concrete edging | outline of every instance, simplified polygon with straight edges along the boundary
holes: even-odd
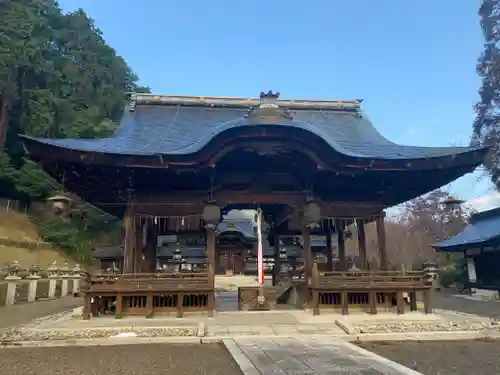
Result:
[[[44,341],[20,341],[0,343],[0,349],[13,349],[23,347],[51,347],[84,346],[104,346],[123,345],[146,344],[200,344],[201,342],[200,338],[192,336],[190,337],[182,337],[111,337],[105,338],[83,339],[48,340]]]
[[[398,363],[379,355],[353,344],[349,344],[351,349],[358,352],[364,356],[370,358],[395,370],[402,374],[411,375],[425,375],[421,373],[411,369]]]
[[[225,347],[234,360],[237,364],[244,375],[261,375],[261,373],[253,364],[250,360],[243,352],[233,339],[226,339],[222,341],[222,342]]]
[[[492,339],[500,339],[500,331],[495,331],[491,332],[487,331],[435,331],[431,332],[403,332],[381,333],[371,333],[352,335],[347,335],[347,340],[351,342],[365,342],[388,341],[444,341],[467,340]]]

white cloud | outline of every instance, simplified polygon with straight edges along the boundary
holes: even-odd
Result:
[[[466,202],[467,205],[471,206],[474,210],[479,212],[495,208],[500,206],[500,192],[492,192],[492,193],[475,198],[471,199]]]

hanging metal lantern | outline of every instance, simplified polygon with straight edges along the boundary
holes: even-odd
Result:
[[[219,206],[217,205],[215,201],[209,201],[205,207],[203,213],[203,219],[207,228],[211,228],[215,229],[215,228],[220,221],[221,219],[221,210]]]
[[[308,199],[304,208],[304,221],[306,226],[312,228],[310,227],[315,227],[319,226],[319,222],[321,221],[321,211],[320,207],[316,201],[312,198],[308,198]]]
[[[182,261],[183,255],[180,249],[180,246],[177,242],[177,247],[173,255],[173,259],[176,261]]]
[[[286,259],[288,257],[287,253],[287,249],[285,248],[281,248],[279,252],[279,255],[280,259]]]

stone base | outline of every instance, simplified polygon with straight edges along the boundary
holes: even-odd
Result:
[[[314,316],[310,313],[295,310],[285,311],[249,311],[219,312],[214,318],[203,315],[187,315],[183,318],[155,316],[150,320],[142,316],[124,316],[120,321],[109,316],[92,318],[88,321],[80,320],[81,308],[69,312],[40,319],[19,328],[0,331],[0,342],[18,342],[22,341],[111,338],[120,335],[128,338],[189,337],[216,340],[229,337],[255,336],[262,337],[288,337],[317,335],[355,340],[383,337],[387,340],[409,339],[409,337],[422,337],[428,334],[442,335],[456,333],[455,337],[459,337],[462,332],[470,332],[463,337],[470,339],[470,333],[479,338],[500,336],[500,324],[495,320],[472,315],[443,310],[436,310],[436,314],[426,314],[415,312],[398,315],[388,313],[373,315],[360,313],[346,316],[333,313]]]

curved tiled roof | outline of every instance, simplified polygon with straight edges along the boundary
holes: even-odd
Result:
[[[285,128],[301,133],[312,133],[332,149],[337,152],[349,157],[380,159],[415,159],[439,157],[464,153],[475,150],[467,147],[423,147],[398,145],[384,138],[367,118],[359,113],[359,104],[340,108],[320,102],[316,105],[302,106],[293,104],[288,105],[287,116],[282,116],[271,123],[267,120],[258,116],[248,116],[249,109],[248,105],[231,105],[230,100],[225,106],[223,100],[216,105],[205,102],[194,105],[189,101],[183,100],[154,105],[139,103],[134,110],[126,112],[117,131],[112,137],[92,140],[76,139],[47,139],[24,137],[35,142],[68,149],[118,155],[140,155],[145,156],[160,155],[185,156],[199,152],[214,139],[229,130],[240,129],[258,126],[262,127]]]
[[[498,243],[500,239],[500,208],[497,208],[478,213],[471,216],[469,224],[458,234],[432,246],[438,250],[445,251],[463,251],[464,249],[484,246],[489,245],[494,242]]]

